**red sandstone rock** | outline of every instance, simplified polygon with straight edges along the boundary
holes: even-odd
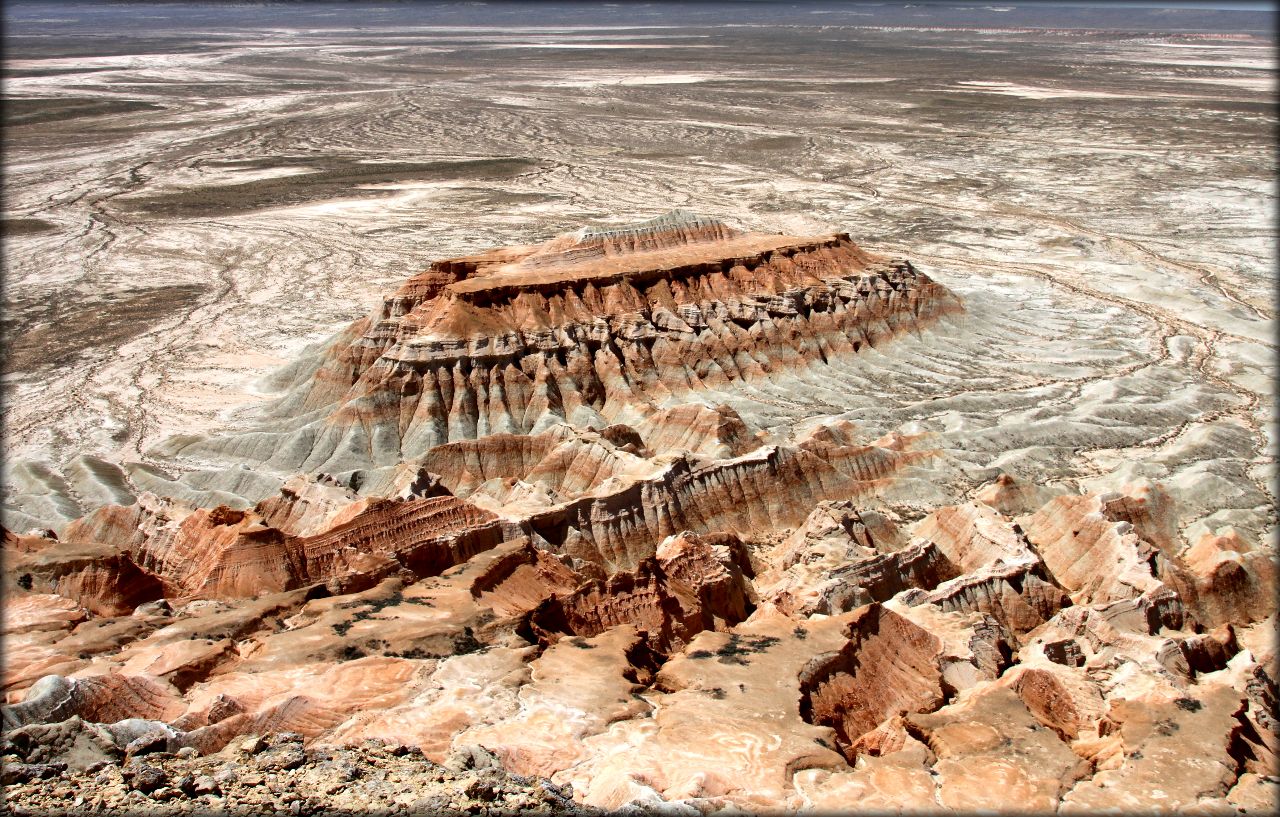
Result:
[[[938,801],[943,807],[953,811],[1008,810],[1043,812],[1052,810],[1075,781],[1086,775],[1088,768],[1053,731],[1040,725],[1014,691],[997,687],[979,691],[932,714],[908,715],[907,722],[921,734],[938,761],[931,767],[938,780]]]
[[[839,746],[850,754],[849,746],[889,717],[903,712],[928,711],[942,704],[944,696],[940,658],[943,648],[942,642],[927,631],[876,603],[855,611],[851,616],[848,627],[849,640],[840,650],[827,656],[818,656],[805,667],[800,677],[802,696],[801,711],[806,720],[834,728]]]
[[[223,505],[210,510],[185,508],[173,503],[149,501],[125,508],[110,505],[69,526],[65,534],[70,542],[93,542],[95,537],[109,537],[129,548],[131,558],[165,584],[165,595],[173,598],[250,596],[286,590],[366,571],[385,574],[402,565],[423,575],[432,575],[498,543],[503,537],[495,516],[451,496],[393,500],[355,500],[331,514],[327,527],[307,536],[291,534],[269,525],[266,518],[274,518],[289,529],[299,529],[286,506],[289,500],[306,501],[288,487],[280,497],[265,501],[263,510],[236,511]],[[128,535],[121,532],[124,526],[132,526]]]
[[[284,432],[266,428],[239,442],[199,443],[190,450],[247,452],[280,468],[330,472],[416,460],[441,444],[502,433],[535,434],[561,422],[595,428],[652,417],[650,432],[661,440],[692,433],[693,450],[746,452],[753,436],[730,417],[709,423],[690,416],[651,417],[691,394],[815,363],[832,362],[961,309],[955,296],[904,261],[872,256],[842,234],[807,238],[739,232],[717,222],[677,217],[608,234],[571,234],[539,245],[499,249],[473,256],[440,261],[408,281],[371,316],[354,324],[332,345],[316,373],[277,408],[284,416],[324,409],[328,419]],[[190,443],[177,439],[165,450],[180,454]]]
[[[476,743],[496,753],[510,770],[522,775],[548,777],[590,757],[582,740],[601,733],[612,723],[642,716],[652,708],[635,694],[645,688],[637,683],[636,670],[629,655],[643,648],[644,638],[630,625],[620,625],[591,638],[574,637],[561,639],[530,664],[531,678],[518,692],[519,712],[492,725],[476,727],[460,734],[454,741],[459,744]]]
[[[654,557],[641,563],[635,571],[616,573],[605,580],[593,582],[568,594],[558,594],[544,601],[534,612],[530,620],[533,631],[543,638],[554,640],[559,633],[591,637],[623,624],[635,626],[655,650],[666,653],[684,646],[690,638],[705,629],[724,629],[746,618],[749,606],[744,575],[729,547],[715,546],[695,535],[684,534],[665,541]]]
[[[587,803],[610,809],[637,799],[701,797],[713,804],[738,803],[745,807],[772,808],[800,802],[790,780],[797,771],[808,768],[842,768],[845,760],[834,749],[834,736],[830,728],[809,725],[800,716],[800,674],[813,655],[836,651],[847,641],[846,626],[851,614],[801,625],[770,607],[763,607],[730,632],[705,631],[694,638],[683,654],[665,663],[655,682],[661,693],[650,697],[657,706],[652,717],[628,720],[584,741],[590,759],[556,775],[555,781],[571,782]]]
[[[1249,547],[1234,530],[1227,528],[1217,534],[1206,534],[1182,555],[1191,586],[1181,586],[1184,595],[1192,597],[1189,601],[1197,616],[1207,626],[1216,626],[1226,623],[1243,624],[1261,620],[1276,612],[1277,555],[1265,548],[1255,549]]]
[[[1157,551],[1153,545],[1142,540],[1128,521],[1112,521],[1104,512],[1110,504],[1120,499],[1120,495],[1108,496],[1091,494],[1082,496],[1064,496],[1053,499],[1033,514],[1019,520],[1028,538],[1058,582],[1069,591],[1077,602],[1096,604],[1134,598],[1162,588],[1148,559]]]
[[[1156,803],[1161,810],[1180,810],[1196,805],[1200,800],[1224,796],[1235,779],[1235,761],[1228,752],[1233,735],[1239,726],[1235,716],[1244,708],[1239,694],[1229,688],[1219,686],[1197,690],[1195,696],[1170,700],[1112,700],[1099,734],[1117,734],[1121,749],[1121,758],[1113,768],[1101,770],[1066,793],[1062,800],[1062,811],[1095,813],[1104,809],[1150,809]]]
[[[276,496],[207,508],[143,492],[133,506],[106,506],[48,536],[5,535],[5,727],[124,738],[155,730],[165,748],[229,753],[242,735],[295,731],[311,746],[379,741],[417,746],[432,760],[491,752],[512,770],[573,784],[576,800],[604,808],[687,799],[695,809],[928,811],[1193,808],[1213,811],[1260,803],[1276,766],[1275,555],[1225,527],[1186,547],[1170,497],[1158,484],[1082,496],[1003,475],[952,507],[889,504],[911,490],[914,466],[938,455],[926,435],[891,432],[871,441],[849,420],[806,421],[794,435],[727,406],[742,383],[771,388],[802,367],[832,366],[960,308],[954,296],[906,263],[873,257],[841,234],[810,239],[743,233],[706,219],[676,218],[621,231],[592,231],[435,263],[335,341],[258,430],[215,440],[176,439],[165,451],[258,463],[290,477]]]
[[[1073,741],[1083,733],[1095,728],[1100,718],[1104,717],[1106,706],[1101,688],[1081,670],[1047,662],[1033,667],[1019,667],[1006,674],[1001,680],[1001,685],[1007,686],[1017,693],[1029,711],[1044,725],[1052,729],[1065,741]]]

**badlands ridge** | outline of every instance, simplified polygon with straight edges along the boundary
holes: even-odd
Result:
[[[1120,492],[1067,495],[1004,474],[959,504],[922,508],[885,498],[936,454],[926,437],[894,433],[868,440],[851,421],[821,416],[779,431],[710,396],[780,384],[798,370],[834,368],[871,348],[891,358],[894,340],[964,311],[960,299],[902,259],[873,256],[843,234],[801,237],[741,232],[716,221],[677,212],[630,228],[574,232],[551,241],[436,262],[405,283],[370,316],[275,376],[281,399],[237,429],[168,439],[155,454],[187,468],[181,477],[88,459],[80,465],[107,503],[51,531],[5,532],[5,764],[33,780],[57,762],[77,773],[126,756],[240,756],[247,736],[296,732],[311,754],[382,741],[442,762],[463,754],[496,758],[508,774],[549,779],[580,804],[602,808],[685,800],[686,810],[1034,810],[1265,809],[1276,797],[1275,558],[1227,528],[1184,542],[1169,494],[1150,482]]]

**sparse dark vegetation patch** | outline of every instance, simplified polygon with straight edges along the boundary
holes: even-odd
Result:
[[[39,218],[8,218],[0,220],[0,235],[7,236],[19,236],[51,232],[58,228],[55,224]]]
[[[64,366],[85,350],[116,348],[131,339],[146,332],[155,324],[175,314],[194,307],[208,290],[203,285],[171,285],[136,291],[107,294],[92,302],[79,299],[65,299],[48,303],[43,313],[31,314],[27,319],[10,317],[18,310],[6,309],[5,331],[7,350],[0,368],[4,373],[31,371]]]
[[[464,628],[464,632],[454,637],[454,653],[458,655],[469,654],[479,652],[485,649],[485,645],[475,638],[472,628],[468,626]]]
[[[346,645],[338,654],[339,661],[348,661],[366,657],[366,653],[361,649],[355,645]]]
[[[716,655],[721,663],[745,665],[749,663],[743,656],[759,653],[779,643],[780,639],[770,636],[743,636],[736,634],[732,634],[728,642],[719,648],[713,653],[703,650],[699,650],[689,654],[689,658],[708,658]]]
[[[353,159],[317,159],[313,157],[280,157],[235,163],[222,163],[222,166],[248,170],[288,167],[307,168],[302,173],[231,184],[209,186],[114,200],[115,205],[130,212],[151,216],[175,218],[207,218],[233,215],[268,208],[293,206],[336,198],[386,196],[386,191],[360,189],[360,186],[410,181],[489,180],[509,178],[540,167],[536,161],[522,158],[492,158],[419,162],[363,162]]]
[[[59,122],[83,117],[113,115],[118,115],[148,110],[162,110],[163,106],[147,102],[127,100],[59,97],[55,98],[7,98],[3,100],[3,122],[6,127],[11,127]]]

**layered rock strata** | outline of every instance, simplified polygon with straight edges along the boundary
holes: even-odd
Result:
[[[253,806],[256,785],[213,770],[297,784],[311,802],[393,805],[416,791],[392,758],[414,758],[421,775],[443,763],[468,773],[460,803],[557,808],[796,811],[1192,810],[1247,814],[1276,795],[1275,554],[1229,526],[1186,540],[1173,499],[1160,485],[1142,481],[1113,492],[1077,491],[998,473],[958,504],[922,502],[918,466],[941,455],[910,427],[873,436],[845,417],[816,417],[784,429],[760,427],[728,405],[736,384],[782,384],[798,367],[837,366],[901,333],[923,331],[959,301],[906,262],[873,258],[841,234],[810,239],[739,232],[713,220],[677,215],[627,229],[595,231],[433,264],[314,359],[297,364],[288,394],[256,428],[210,439],[176,438],[166,448],[182,457],[243,460],[250,468],[208,468],[172,478],[149,466],[128,469],[155,492],[109,491],[114,501],[54,531],[4,535],[4,767],[17,801],[75,810],[53,794],[93,781],[85,802],[143,810],[190,799],[202,807]],[[114,485],[112,465],[81,469]]]
[[[502,433],[530,435],[563,421],[580,427],[639,422],[700,392],[837,359],[927,325],[960,305],[953,295],[905,261],[872,256],[842,234],[806,238],[743,232],[714,221],[677,213],[626,229],[570,234],[541,244],[440,261],[408,281],[369,317],[354,324],[313,364],[275,411],[290,420],[212,443],[177,438],[164,448],[169,454],[267,461],[278,469],[329,472],[388,465],[421,457],[437,445]]]

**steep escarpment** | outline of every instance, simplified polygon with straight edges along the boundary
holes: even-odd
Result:
[[[123,541],[132,560],[166,585],[166,595],[172,598],[201,597],[229,598],[281,591],[365,573],[384,573],[408,565],[422,575],[433,575],[503,541],[501,524],[492,514],[451,496],[392,500],[355,500],[327,529],[302,537],[270,525],[262,513],[219,507],[210,510],[187,508],[146,495],[131,507],[109,506],[69,526],[63,536],[68,542],[88,545],[99,539],[121,542],[121,531],[129,531]]]
[[[404,284],[376,312],[341,334],[274,411],[285,420],[214,441],[177,438],[162,449],[168,454],[268,462],[274,469],[330,472],[387,465],[421,457],[438,445],[496,434],[535,434],[559,423],[598,428],[619,422],[635,425],[702,392],[773,377],[801,367],[831,364],[901,333],[920,330],[960,305],[953,295],[905,261],[870,255],[842,234],[808,238],[741,232],[710,220],[675,213],[625,230],[570,234],[542,244],[441,261]]]
[[[1179,802],[1206,806],[1263,797],[1274,753],[1273,605],[1252,600],[1253,586],[1273,586],[1274,558],[1235,538],[1169,550],[1158,565],[1142,555],[1160,548],[1114,516],[1145,491],[1059,497],[1017,520],[981,503],[945,506],[912,523],[878,502],[874,492],[821,502],[800,524],[774,531],[731,516],[648,543],[635,526],[629,554],[607,562],[543,537],[531,521],[502,521],[452,495],[371,501],[345,489],[294,480],[286,493],[247,512],[192,510],[150,499],[136,518],[119,508],[93,516],[67,533],[105,539],[124,529],[136,536],[103,565],[157,575],[153,586],[99,598],[101,583],[60,580],[81,572],[88,545],[29,536],[7,536],[9,556],[32,572],[6,579],[6,725],[27,735],[6,761],[29,766],[79,762],[62,733],[86,731],[104,756],[119,759],[159,751],[233,757],[242,735],[290,732],[316,750],[377,740],[412,746],[434,761],[483,747],[511,770],[571,784],[575,799],[602,808],[665,800],[760,808],[833,807],[851,792],[903,808],[1002,808],[999,780],[1043,807],[1131,807],[1149,802],[1164,772],[1196,756],[1213,775],[1177,788]],[[261,579],[252,598],[240,591],[261,553],[254,530],[266,530],[287,555],[267,562],[293,571],[283,587]],[[1099,550],[1129,567],[1120,583],[1083,580],[1069,568]],[[303,535],[288,505],[306,497],[326,521]],[[1236,553],[1245,583],[1213,582],[1223,553]],[[1217,625],[1217,617],[1245,603],[1264,620]],[[208,557],[183,538],[204,536]],[[1076,540],[1078,560],[1064,558]]]
[[[821,500],[844,496],[873,494],[909,464],[929,458],[931,451],[912,450],[899,439],[870,445],[853,445],[846,428],[836,428],[794,446],[775,446],[728,460],[701,462],[686,455],[674,460],[655,478],[635,481],[617,494],[588,496],[530,518],[532,532],[573,556],[610,570],[632,565],[658,541],[687,529],[705,533],[722,529],[771,531],[800,523],[811,506]]]
[[[1108,492],[1041,482],[983,467],[946,501],[940,463],[963,460],[914,420],[871,430],[867,413],[835,411],[771,425],[737,400],[741,387],[780,403],[809,374],[874,357],[892,374],[897,335],[921,332],[960,303],[907,262],[874,258],[842,235],[806,238],[747,233],[680,213],[627,229],[591,231],[433,264],[311,360],[300,360],[286,396],[245,427],[207,438],[177,437],[166,447],[174,467],[198,459],[201,468],[176,475],[152,466],[82,462],[72,482],[108,503],[56,529],[5,535],[5,773],[22,786],[107,765],[124,788],[94,802],[227,804],[247,789],[228,780],[160,780],[166,768],[208,769],[215,760],[301,782],[309,761],[376,749],[473,771],[468,797],[496,797],[480,765],[547,780],[556,797],[599,809],[680,801],[697,810],[983,810],[1140,809],[1162,801],[1209,811],[1258,802],[1275,789],[1274,554],[1242,532],[1223,526],[1189,539],[1173,494],[1145,479]]]

